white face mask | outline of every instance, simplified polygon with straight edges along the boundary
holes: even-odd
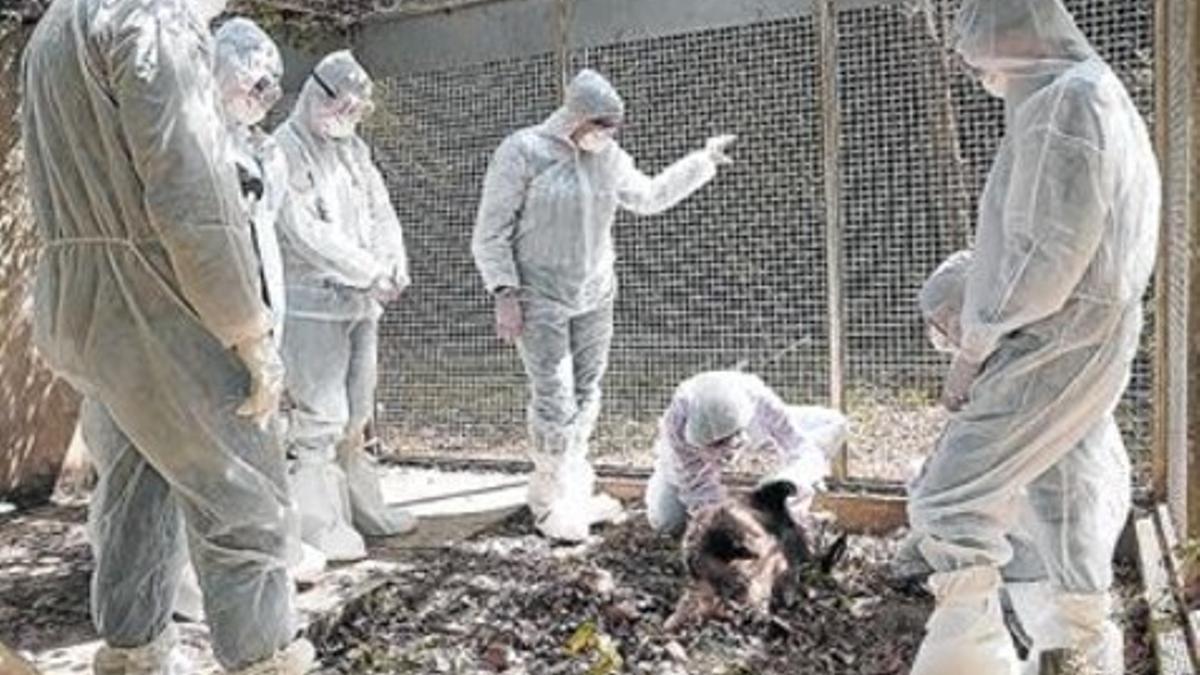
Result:
[[[997,98],[1005,99],[1009,83],[1009,78],[1001,72],[985,71],[980,75],[979,80],[980,84],[988,93]]]
[[[349,116],[331,116],[323,119],[320,125],[319,132],[327,137],[337,139],[343,139],[351,137],[355,134],[358,121],[355,117]]]
[[[603,151],[613,143],[613,139],[612,135],[603,131],[591,131],[578,139],[577,145],[581,151],[592,153],[597,153]]]
[[[934,349],[940,353],[947,354],[954,354],[958,352],[958,346],[954,344],[950,337],[945,334],[935,324],[927,324],[927,335]]]
[[[750,436],[748,430],[742,429],[730,436],[713,443],[709,448],[722,454],[727,462],[733,462],[750,446]]]
[[[256,98],[248,96],[236,96],[226,101],[225,110],[231,121],[241,126],[252,126],[261,122],[266,116],[269,111]]]

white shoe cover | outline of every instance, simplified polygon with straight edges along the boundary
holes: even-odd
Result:
[[[927,631],[911,671],[911,675],[1018,675],[1020,664],[1011,637],[1005,625],[999,595],[1001,580],[998,570],[993,567],[977,566],[952,572],[933,574],[929,581],[938,603],[926,627]]]
[[[316,665],[315,649],[309,641],[304,639],[298,639],[270,658],[234,672],[233,675],[303,675],[314,669]]]
[[[189,562],[182,573],[176,593],[173,610],[174,615],[185,622],[196,623],[204,621],[205,615],[203,603],[203,596],[194,566]]]
[[[104,645],[97,652],[93,660],[93,671],[95,675],[193,675],[196,671],[195,666],[176,649],[178,634],[175,626],[171,625],[147,645],[135,648],[117,648]]]
[[[409,534],[417,528],[417,518],[409,512],[385,503],[380,482],[380,469],[374,458],[354,439],[363,437],[359,434],[350,436],[337,446],[338,463],[346,478],[353,524],[359,532],[370,537],[385,537]]]
[[[586,458],[565,454],[534,454],[535,470],[528,487],[527,501],[533,515],[537,529],[548,538],[574,543],[586,540],[596,515],[592,498],[595,480],[593,471]]]
[[[297,560],[289,563],[289,571],[294,581],[301,584],[315,584],[327,567],[327,560],[325,555],[319,550],[312,546],[301,543],[300,552]]]
[[[1081,653],[1091,673],[1102,675],[1124,675],[1124,635],[1111,617],[1112,601],[1109,593],[1079,594],[1056,592],[1047,587],[1043,609],[1029,632],[1035,642],[1023,670],[1024,675],[1038,675],[1042,652],[1057,649],[1067,649]]]
[[[352,525],[349,495],[345,475],[334,461],[310,460],[301,459],[297,461],[290,475],[291,494],[299,510],[301,540],[319,550],[331,562],[345,562],[361,560],[367,557],[365,541]]]
[[[601,493],[597,493],[591,497],[591,524],[608,523],[617,523],[624,519],[625,512],[624,507],[618,500],[607,494]]]

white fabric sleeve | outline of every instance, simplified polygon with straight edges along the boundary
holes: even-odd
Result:
[[[520,287],[520,281],[513,250],[513,240],[530,178],[530,170],[518,137],[514,135],[506,139],[494,153],[485,175],[481,198],[472,239],[472,253],[487,290],[492,292],[501,287]]]
[[[241,208],[236,176],[225,152],[226,144],[213,89],[203,85],[212,81],[205,63],[194,56],[195,43],[175,36],[192,32],[187,26],[163,26],[170,13],[151,18],[155,25],[140,24],[118,36],[108,64],[111,71],[119,122],[129,142],[133,163],[144,188],[144,204],[150,221],[161,237],[184,295],[204,325],[228,347],[267,335],[272,319],[264,303],[250,225]]]
[[[652,179],[640,171],[632,158],[624,150],[620,149],[617,190],[618,203],[625,209],[640,215],[653,215],[665,212],[701,188],[716,176],[717,168],[709,153],[702,151],[693,152],[668,167]]]
[[[686,399],[676,395],[660,424],[660,440],[658,445],[662,451],[670,452],[672,456],[666,460],[674,463],[680,501],[691,515],[698,510],[718,503],[726,496],[722,480],[722,465],[720,457],[714,455],[710,450],[690,445],[684,440],[684,431],[689,411]]]
[[[281,211],[279,225],[280,232],[304,259],[325,272],[330,281],[343,286],[360,289],[369,289],[378,278],[385,275],[385,270],[368,251],[364,250],[341,231],[338,225],[329,220],[318,205],[315,181],[308,166],[299,166],[295,158],[288,156],[290,196]]]
[[[389,192],[379,170],[374,163],[369,148],[362,141],[359,151],[368,189],[369,206],[373,225],[372,243],[376,248],[377,254],[398,286],[407,287],[410,282],[408,257],[402,227],[391,201]]]
[[[961,354],[974,363],[983,363],[1004,335],[1040,320],[1060,310],[1084,276],[1098,250],[1110,213],[1108,168],[1104,160],[1100,127],[1088,92],[1067,87],[1046,120],[1014,138],[1014,160],[1001,223],[980,223],[980,228],[999,228],[1003,237],[997,240],[1003,250],[979,250],[976,255],[999,257],[999,278],[970,280],[964,302]]]

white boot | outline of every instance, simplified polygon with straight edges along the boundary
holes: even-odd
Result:
[[[598,492],[592,495],[590,504],[591,514],[590,524],[609,523],[617,523],[622,521],[626,513],[622,503],[610,495]]]
[[[177,630],[174,625],[171,625],[147,645],[134,648],[118,648],[105,645],[98,650],[93,660],[93,671],[95,675],[190,675],[196,672],[194,666],[175,649],[178,639]]]
[[[567,447],[568,464],[576,462],[582,465],[577,471],[586,473],[584,479],[580,479],[581,485],[585,478],[588,486],[587,493],[592,495],[590,500],[588,517],[589,525],[621,522],[626,514],[623,505],[612,496],[595,491],[595,475],[588,459],[590,452],[589,442],[594,425],[594,418],[591,423],[584,421],[577,424],[571,439],[571,444]]]
[[[351,507],[352,520],[355,527],[364,535],[374,537],[397,536],[412,533],[418,526],[417,518],[409,512],[386,503],[381,490],[379,471],[376,461],[364,450],[361,442],[362,434],[352,434],[337,447],[338,462],[346,477]]]
[[[303,638],[290,643],[286,648],[270,658],[234,672],[231,675],[303,675],[314,669],[316,663],[315,650],[312,644]]]
[[[300,543],[298,556],[294,559],[289,560],[289,572],[296,583],[308,585],[315,584],[327,567],[327,558],[321,551],[307,544]]]
[[[179,619],[191,623],[198,623],[203,621],[205,617],[203,602],[203,596],[194,566],[190,562],[184,567],[177,590],[174,603],[173,612]]]
[[[534,470],[527,491],[527,502],[533,516],[536,528],[547,538],[569,542],[581,542],[587,539],[591,522],[590,498],[594,482],[594,475],[586,460],[581,462],[568,456],[570,438],[564,431],[534,434],[535,449],[532,455]]]
[[[301,540],[319,550],[331,562],[357,561],[365,558],[367,554],[364,538],[353,528],[346,477],[332,458],[302,457],[294,463],[290,476],[291,494],[299,509]]]
[[[1038,618],[1031,633],[1034,639],[1034,647],[1023,671],[1025,675],[1038,675],[1041,652],[1057,649],[1068,649],[1080,654],[1092,672],[1102,675],[1124,675],[1124,634],[1111,618],[1112,602],[1110,593],[1075,594],[1049,590],[1048,586],[1045,596],[1047,606]]]
[[[1033,637],[1044,614],[1049,608],[1052,594],[1046,581],[1005,582],[1003,589],[1007,596],[1012,615],[1020,627],[1019,641],[1027,651],[1026,658],[1021,673],[1028,673],[1032,663],[1033,673],[1037,673],[1036,655],[1032,653],[1036,650]]]
[[[1019,671],[1019,661],[1011,638],[1005,626],[999,595],[1001,580],[998,569],[986,566],[975,566],[952,572],[931,575],[930,584],[936,599],[936,607],[926,626],[927,630],[910,675],[1016,675]]]
[[[287,541],[286,556],[288,570],[294,582],[298,584],[313,584],[325,570],[328,564],[327,558],[322,551],[306,543],[302,539],[301,513],[296,501],[292,498],[286,514]]]

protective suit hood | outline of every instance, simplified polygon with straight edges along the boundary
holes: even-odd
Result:
[[[704,373],[693,378],[687,382],[695,407],[686,423],[684,434],[686,442],[693,446],[702,447],[710,445],[747,428],[752,420],[755,408],[753,399],[744,388],[730,387],[720,373]]]
[[[214,69],[226,122],[234,126],[258,124],[278,101],[282,94],[280,83],[283,72],[282,57],[276,44],[258,25],[248,19],[236,18],[224,24],[215,34],[216,54]]]
[[[623,119],[625,111],[624,102],[612,84],[598,72],[590,69],[584,69],[578,73],[567,88],[564,103],[542,126],[545,131],[551,135],[563,139],[569,139],[571,135],[580,125],[589,120],[601,117]]]
[[[1079,63],[1097,56],[1061,0],[965,0],[955,20],[955,48],[968,65],[977,70],[1017,79],[1033,79],[1053,78]]]
[[[302,88],[292,117],[297,120],[310,132],[321,137],[331,137],[330,130],[350,128],[351,134],[338,134],[338,137],[352,135],[354,127],[371,111],[374,85],[366,70],[361,66],[349,51],[344,50],[332,53],[320,61]]]
[[[959,344],[961,337],[961,315],[963,310],[965,290],[973,256],[971,250],[962,250],[953,254],[942,263],[938,267],[923,284],[918,295],[918,304],[925,320],[936,325],[955,346]]]

